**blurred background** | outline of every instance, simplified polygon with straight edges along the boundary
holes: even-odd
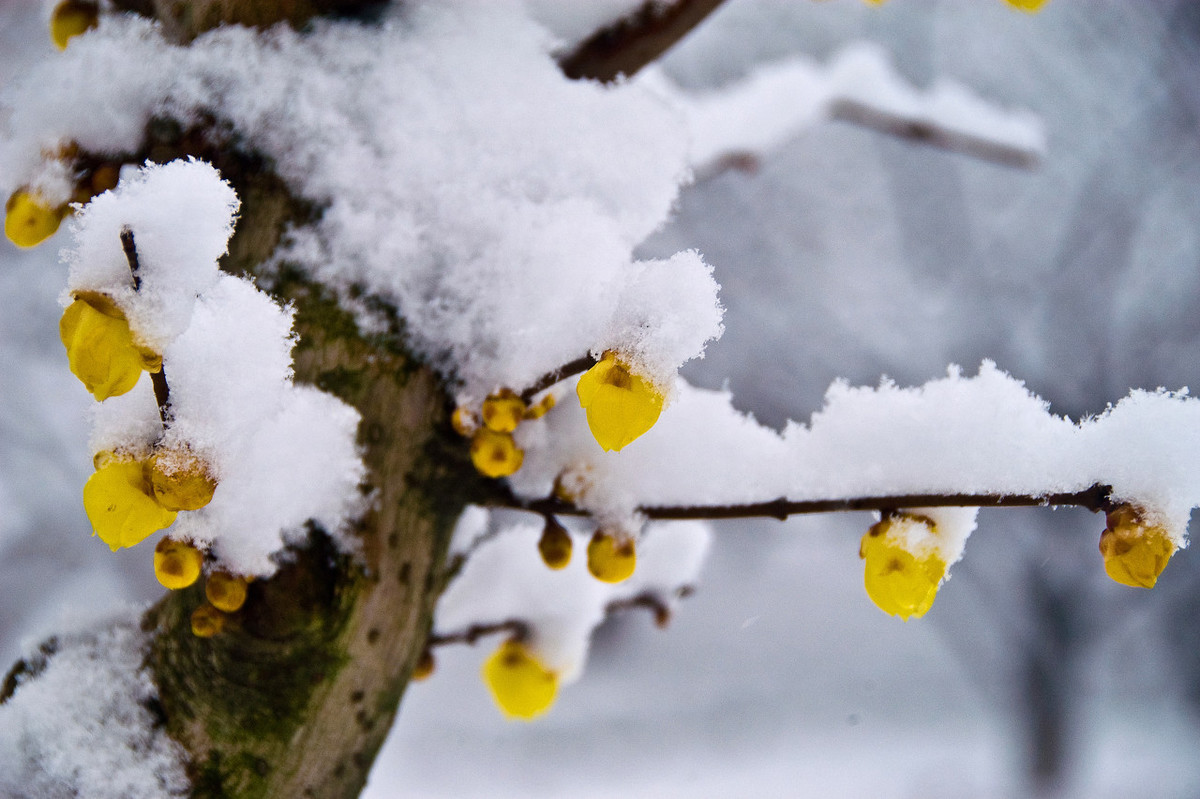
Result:
[[[740,168],[712,174],[682,192],[677,218],[642,246],[647,257],[696,247],[714,267],[726,308],[726,335],[684,373],[699,386],[731,388],[740,407],[771,427],[809,418],[834,378],[875,385],[884,374],[907,386],[942,376],[950,362],[972,372],[988,357],[1072,419],[1099,412],[1133,388],[1200,386],[1200,3],[1053,0],[1037,15],[1020,14],[998,0],[894,0],[876,8],[854,0],[729,0],[662,62],[668,76],[695,93],[732,85],[765,66],[800,54],[825,63],[850,42],[871,41],[890,53],[898,72],[916,88],[952,78],[1000,107],[1029,109],[1046,127],[1047,152],[1032,170],[998,165],[838,121],[819,122]],[[664,633],[643,613],[614,618],[598,631],[583,679],[563,690],[552,713],[531,725],[504,722],[477,677],[485,648],[443,648],[435,676],[411,687],[367,792],[368,797],[639,796],[670,797],[1200,797],[1200,565],[1192,548],[1178,553],[1153,592],[1122,587],[1106,579],[1096,545],[1104,520],[1085,511],[984,510],[966,551],[927,617],[906,623],[879,613],[863,592],[857,541],[872,521],[864,514],[720,525],[702,581]],[[85,413],[90,400],[66,369],[56,328],[66,269],[55,258],[63,237],[29,253],[0,242],[0,663],[65,622],[159,595],[146,551],[109,552],[88,530],[77,495],[90,470]],[[0,0],[0,87],[50,50],[39,2]]]

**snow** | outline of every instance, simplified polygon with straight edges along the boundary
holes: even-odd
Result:
[[[150,675],[143,667],[147,642],[134,617],[103,625],[96,632],[81,632],[55,637],[48,656],[44,651],[28,653],[27,662],[41,664],[40,674],[19,679],[15,694],[0,706],[0,794],[13,799],[155,799],[187,795],[189,782],[184,771],[184,752],[157,723],[149,706],[156,694]]]

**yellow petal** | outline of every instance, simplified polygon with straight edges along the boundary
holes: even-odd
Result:
[[[572,539],[563,526],[552,517],[548,516],[541,536],[538,543],[539,552],[546,565],[553,570],[560,570],[566,567],[571,560],[573,545]]]
[[[482,677],[497,704],[506,717],[530,720],[546,712],[554,702],[558,686],[558,676],[539,662],[524,644],[511,640],[506,642],[484,662],[482,669]]]
[[[206,580],[205,587],[206,598],[218,610],[228,613],[233,613],[240,609],[246,601],[248,585],[248,580],[222,571],[213,572]]]
[[[210,604],[205,604],[198,607],[192,614],[190,619],[192,632],[196,637],[208,638],[216,635],[222,631],[225,621],[225,616],[218,610]]]
[[[484,427],[476,432],[471,443],[470,452],[472,461],[477,470],[486,476],[496,478],[508,476],[519,470],[523,462],[523,451],[517,447],[511,435],[506,433],[499,433]]]
[[[177,514],[162,507],[154,500],[144,463],[133,460],[110,460],[87,480],[83,490],[84,507],[96,534],[115,551],[121,547],[132,547],[157,530],[166,528],[174,522]]]
[[[865,585],[868,595],[877,606],[886,613],[906,619],[922,617],[933,604],[939,584],[945,576],[947,565],[935,552],[915,554],[906,549],[901,538],[889,534],[893,519],[885,519],[871,528],[863,537],[860,547],[860,555],[865,561]]]
[[[169,510],[196,510],[205,506],[211,501],[218,483],[211,475],[207,463],[185,447],[160,450],[150,458],[150,478],[155,498],[161,506]]]
[[[66,207],[54,207],[35,193],[25,190],[19,190],[10,197],[6,205],[5,234],[13,244],[23,248],[32,248],[53,235],[57,230],[66,212]]]
[[[650,382],[632,372],[610,352],[581,377],[577,385],[577,394],[581,405],[586,411],[589,427],[598,444],[606,451],[618,451],[648,431],[658,419],[663,405],[663,397]]]
[[[144,350],[135,345],[128,323],[120,309],[109,299],[94,293],[81,294],[65,311],[60,321],[60,336],[67,351],[69,367],[98,401],[126,393],[133,388],[147,364]]]
[[[503,389],[484,400],[482,407],[482,417],[484,425],[495,432],[510,433],[515,430],[525,414],[526,406],[525,402],[511,390]]]
[[[633,538],[624,538],[620,540],[608,533],[597,531],[589,543],[587,552],[589,572],[598,580],[608,583],[619,583],[625,581],[634,573],[636,566],[636,552]]]
[[[164,537],[156,545],[154,556],[154,568],[156,577],[163,586],[172,590],[178,590],[189,586],[196,582],[201,572],[203,557],[200,551],[188,543]]]
[[[1106,574],[1118,583],[1132,587],[1153,588],[1177,547],[1162,527],[1147,524],[1137,510],[1124,504],[1108,514],[1108,525],[1101,537],[1099,547],[1104,559]]]
[[[84,0],[63,0],[53,10],[50,22],[50,31],[52,40],[59,50],[65,50],[70,39],[96,27],[98,23],[99,10],[97,3]]]

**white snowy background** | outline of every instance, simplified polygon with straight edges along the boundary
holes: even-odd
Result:
[[[999,2],[893,1],[877,9],[849,0],[731,0],[663,62],[664,75],[688,92],[715,91],[797,56],[828,64],[851,42],[873,42],[890,54],[901,76],[918,89],[948,78],[1003,107],[1025,107],[1045,124],[1045,156],[1033,172],[1007,168],[902,142],[841,122],[818,120],[760,154],[757,172],[724,171],[684,191],[676,220],[641,246],[645,258],[701,250],[722,287],[726,332],[685,374],[700,385],[731,388],[738,404],[771,426],[808,418],[835,377],[871,386],[885,373],[903,385],[924,383],[957,362],[971,372],[988,357],[1072,418],[1099,412],[1133,388],[1197,384],[1199,324],[1194,310],[1200,267],[1200,13],[1191,4],[1054,1],[1037,17],[1015,13]],[[927,617],[904,624],[877,611],[862,591],[857,539],[870,523],[868,515],[720,525],[695,596],[685,601],[665,634],[637,611],[600,629],[585,672],[544,719],[529,725],[504,722],[477,677],[487,647],[440,649],[437,675],[411,688],[366,794],[377,799],[416,796],[701,796],[1002,797],[1027,795],[1028,674],[1045,673],[1066,736],[1065,795],[1187,797],[1200,793],[1195,700],[1200,692],[1200,572],[1192,549],[1179,553],[1152,594],[1107,582],[1095,547],[1102,520],[1083,511],[984,511],[964,559]],[[46,633],[160,594],[145,550],[111,553],[87,532],[78,492],[90,469],[85,412],[90,400],[67,370],[55,327],[67,269],[56,258],[62,236],[29,254],[0,243],[0,663]],[[51,51],[39,2],[0,0],[0,86]],[[577,3],[542,1],[541,17],[566,39],[587,31]]]

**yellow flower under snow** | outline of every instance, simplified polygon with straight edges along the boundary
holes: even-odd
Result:
[[[137,460],[123,460],[114,458],[109,460],[88,479],[83,490],[83,505],[95,532],[114,551],[121,547],[132,547],[156,531],[170,526],[177,516],[176,512],[165,509],[155,500],[145,464]]]
[[[648,431],[659,418],[664,400],[663,396],[649,381],[634,373],[611,351],[581,377],[577,385],[577,393],[581,406],[585,409],[589,427],[596,441],[606,451],[618,451]]]
[[[1177,547],[1164,528],[1147,523],[1137,509],[1123,504],[1107,514],[1107,526],[1101,537],[1099,547],[1105,561],[1105,570],[1109,577],[1118,583],[1132,587],[1153,588]]]
[[[67,211],[67,206],[53,206],[36,193],[28,190],[18,190],[9,199],[6,205],[5,234],[13,244],[23,248],[32,248],[53,235],[59,227]]]
[[[496,703],[507,717],[525,720],[530,720],[546,712],[555,701],[558,685],[557,674],[542,664],[522,642],[510,640],[503,644],[484,663],[481,671],[483,680],[489,689]]]
[[[946,573],[947,564],[934,549],[911,547],[904,527],[911,525],[922,525],[930,536],[933,532],[932,523],[918,517],[901,516],[886,518],[872,527],[863,537],[860,546],[860,555],[865,561],[865,586],[869,597],[884,612],[905,619],[922,617],[933,604],[938,588]]]
[[[127,393],[137,382],[143,370],[160,371],[161,357],[136,344],[124,313],[110,298],[95,292],[81,292],[60,319],[60,337],[67,351],[69,367],[98,401]]]
[[[51,37],[58,50],[65,50],[70,39],[98,26],[99,12],[98,4],[89,0],[62,0],[54,9],[51,16],[50,25]]]
[[[634,573],[636,566],[636,548],[632,538],[618,538],[612,534],[597,531],[589,542],[587,553],[589,572],[598,580],[609,583],[619,583],[625,581]]]
[[[204,460],[195,456],[187,447],[159,450],[149,461],[150,477],[154,496],[161,506],[169,510],[197,510],[207,505],[213,497],[217,484]]]

